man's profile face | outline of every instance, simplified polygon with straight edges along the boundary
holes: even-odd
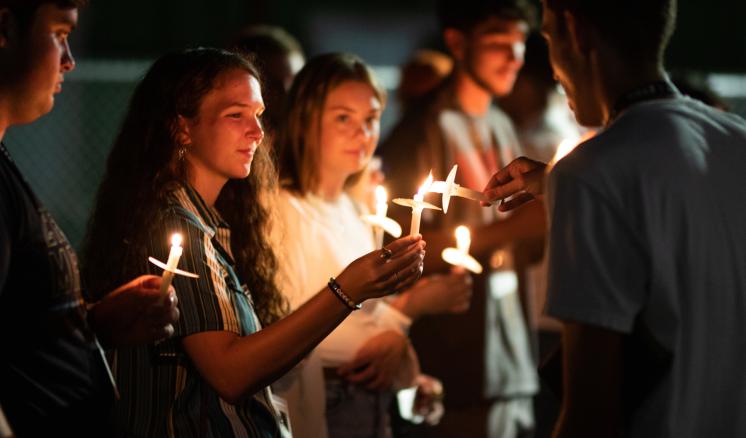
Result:
[[[37,9],[28,29],[23,30],[17,29],[17,20],[15,29],[7,39],[3,55],[11,57],[10,66],[15,71],[5,74],[11,78],[9,94],[15,99],[10,124],[20,124],[32,122],[51,110],[54,103],[54,96],[61,91],[65,73],[71,71],[75,65],[68,43],[68,37],[77,23],[78,11],[74,8],[63,9],[51,3],[43,3]]]
[[[521,20],[509,20],[496,17],[491,17],[479,24],[468,33],[464,35],[465,40],[463,65],[466,71],[476,83],[495,96],[503,96],[510,93],[524,61],[525,43],[529,29],[527,23]]]
[[[583,67],[582,57],[571,40],[571,35],[567,28],[562,26],[556,13],[545,5],[543,9],[542,27],[541,32],[547,43],[551,63],[555,78],[565,91],[570,109],[574,112],[577,122],[584,126],[599,126],[603,124],[603,116],[599,101],[594,93],[592,81]]]

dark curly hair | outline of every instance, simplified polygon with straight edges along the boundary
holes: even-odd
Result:
[[[146,249],[152,230],[171,191],[187,180],[185,161],[177,158],[178,143],[176,137],[179,116],[190,118],[197,116],[202,99],[215,87],[220,75],[234,69],[244,70],[259,80],[259,75],[253,65],[237,54],[220,49],[198,48],[166,55],[156,61],[134,91],[127,113],[109,156],[103,181],[100,186],[84,243],[83,270],[89,298],[99,298],[123,281],[141,273],[133,272],[139,261],[147,259]],[[274,282],[277,261],[267,240],[269,221],[268,208],[262,203],[265,192],[276,190],[276,172],[266,147],[259,147],[255,154],[250,175],[243,179],[229,180],[223,188],[214,206],[233,231],[231,235],[231,247],[239,277],[246,282],[251,292],[257,314],[264,326],[274,322],[287,312],[287,305]]]

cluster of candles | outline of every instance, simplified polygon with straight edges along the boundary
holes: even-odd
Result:
[[[479,201],[485,200],[481,192],[462,187],[454,182],[458,166],[454,165],[445,181],[434,181],[431,173],[412,199],[397,198],[392,202],[412,209],[412,216],[410,228],[410,235],[418,235],[423,209],[441,210],[447,213],[451,196],[456,196]],[[387,216],[388,208],[388,196],[383,186],[378,186],[375,193],[376,197],[375,214],[361,216],[365,222],[373,226],[375,246],[379,250],[383,244],[384,232],[389,234],[396,238],[400,237],[402,233],[401,226],[395,221]],[[470,231],[466,226],[458,226],[456,232],[457,248],[445,248],[442,253],[442,257],[447,263],[464,268],[477,274],[482,272],[482,266],[468,253],[471,242]],[[180,275],[192,278],[199,278],[196,274],[177,269],[178,263],[183,252],[181,235],[176,233],[171,236],[171,247],[168,260],[164,263],[152,257],[148,257],[150,262],[163,269],[162,280],[160,292],[164,298],[175,275]],[[423,200],[426,193],[442,193],[442,208]]]
[[[396,204],[412,208],[412,215],[410,227],[410,235],[417,235],[419,231],[422,213],[425,209],[440,210],[447,213],[451,196],[456,196],[478,201],[484,201],[485,199],[482,193],[474,190],[462,187],[454,182],[458,166],[454,165],[445,181],[433,181],[432,171],[412,199],[397,198],[392,201]],[[384,231],[397,238],[401,235],[401,227],[394,221],[386,216],[388,208],[386,190],[379,185],[376,189],[376,214],[363,216],[363,220],[370,224],[374,227],[374,233],[377,250],[382,247]],[[464,268],[478,274],[482,272],[482,267],[477,260],[468,253],[471,241],[469,228],[460,225],[456,230],[457,248],[447,248],[443,250],[442,257],[447,263]],[[442,208],[423,200],[426,193],[442,193]]]

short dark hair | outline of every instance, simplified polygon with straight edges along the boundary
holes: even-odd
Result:
[[[55,5],[62,9],[70,9],[81,8],[87,5],[88,0],[0,0],[0,9],[8,8],[14,15],[18,21],[21,32],[25,32],[31,25],[34,15],[39,7],[43,4],[50,3]]]
[[[255,55],[260,59],[267,56],[278,55],[286,55],[290,53],[298,53],[302,55],[303,51],[300,44],[295,37],[282,28],[277,26],[261,24],[248,26],[240,30],[231,40],[228,45],[229,49],[236,51],[240,53],[247,52]]]
[[[276,134],[279,126],[283,123],[282,114],[286,99],[288,82],[291,72],[288,58],[295,53],[305,58],[301,45],[297,39],[281,27],[263,24],[245,26],[230,39],[226,47],[231,50],[240,54],[248,59],[258,68],[263,77],[263,88],[262,92],[267,109],[263,117],[265,132],[270,138]]]
[[[564,11],[568,11],[595,24],[600,35],[611,45],[630,60],[660,61],[674,31],[677,5],[677,0],[543,0],[544,6],[561,16]],[[564,29],[564,20],[558,19],[559,32]]]
[[[532,27],[536,25],[536,9],[530,0],[438,0],[438,17],[441,29],[453,28],[465,32],[471,31],[479,24],[493,17],[510,20],[523,20]]]

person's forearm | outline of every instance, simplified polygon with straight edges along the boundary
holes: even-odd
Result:
[[[543,202],[534,201],[515,210],[509,216],[504,219],[474,230],[470,252],[480,260],[490,256],[495,249],[517,241],[529,239],[538,239],[546,235],[547,230],[546,215]]]
[[[547,233],[546,216],[543,202],[535,201],[518,208],[508,218],[470,230],[472,234],[472,240],[469,253],[480,261],[485,261],[496,249],[516,241],[527,239],[537,239],[542,237]],[[454,230],[448,229],[435,229],[423,227],[423,233],[428,243],[428,250],[425,260],[425,272],[430,273],[447,271],[451,266],[441,258],[442,249],[455,246]]]
[[[418,301],[412,292],[417,287],[416,284],[413,288],[401,293],[389,301],[389,305],[408,317],[413,321],[419,319],[423,314],[422,309]]]
[[[588,409],[584,411],[577,409],[573,412],[563,408],[561,411],[552,434],[552,438],[585,438],[608,437],[614,437],[618,435],[617,426],[616,421],[603,415],[591,415],[592,409]]]
[[[272,383],[292,368],[337,326],[350,313],[350,309],[343,304],[331,291],[324,289],[307,302],[285,318],[253,334],[246,336],[232,336],[232,341],[209,352],[212,357],[210,369],[199,370],[225,400],[234,403],[246,396],[253,394]],[[190,348],[185,339],[185,347],[189,354]]]
[[[395,389],[402,389],[414,386],[417,378],[421,371],[418,357],[411,343],[408,343],[406,354],[401,367],[394,383]]]
[[[613,437],[618,435],[618,427],[620,423],[622,373],[622,335],[609,330],[580,323],[565,322],[563,326],[562,348],[563,354],[563,399],[560,415],[553,436],[557,438],[574,437],[580,438],[591,437]]]

